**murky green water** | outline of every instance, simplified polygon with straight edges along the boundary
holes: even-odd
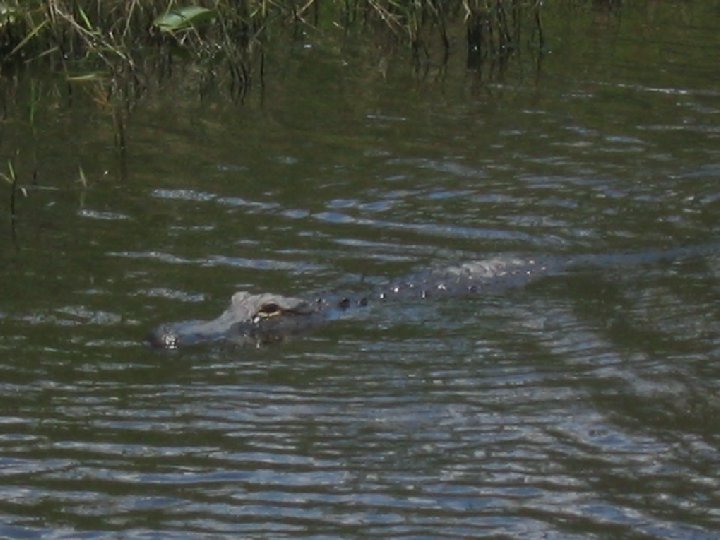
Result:
[[[126,177],[119,173],[110,119],[83,101],[44,110],[33,135],[20,111],[0,123],[3,163],[20,143],[19,174],[28,174],[37,155],[38,179],[19,203],[14,240],[6,221],[0,267],[0,535],[11,537],[195,537],[202,534],[252,537],[329,536],[416,537],[621,537],[714,538],[720,528],[720,302],[720,254],[640,266],[587,268],[486,297],[382,307],[281,343],[259,348],[214,344],[168,354],[148,349],[140,343],[147,330],[159,322],[216,316],[236,289],[294,294],[347,287],[357,291],[367,281],[508,252],[530,256],[658,249],[715,242],[720,228],[720,40],[718,3],[640,3],[615,13],[575,11],[546,19],[549,52],[540,60],[525,52],[501,70],[466,71],[460,43],[447,68],[417,75],[407,59],[365,46],[339,50],[301,44],[289,53],[269,55],[264,91],[254,88],[243,105],[168,87],[152,88],[130,118]],[[75,181],[80,164],[89,180],[87,189]]]

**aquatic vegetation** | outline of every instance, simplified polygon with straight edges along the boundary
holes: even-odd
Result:
[[[16,244],[16,229],[17,215],[16,202],[18,193],[27,198],[27,191],[25,187],[19,185],[16,170],[13,159],[9,159],[7,163],[8,173],[0,173],[0,177],[10,185],[10,192],[9,207],[11,231],[11,236],[14,244]]]
[[[34,129],[36,115],[82,98],[91,103],[111,123],[121,171],[125,168],[129,119],[144,94],[172,78],[201,95],[219,88],[233,101],[242,101],[253,84],[264,85],[265,55],[276,54],[300,41],[325,40],[333,45],[350,38],[372,44],[391,44],[391,49],[406,54],[420,78],[434,69],[441,72],[451,54],[467,54],[468,66],[480,73],[485,67],[498,72],[516,51],[536,37],[533,47],[539,52],[542,39],[540,0],[243,0],[0,0],[0,69],[13,76],[0,81],[0,106],[22,95],[20,109],[26,106],[30,112],[30,126]],[[26,144],[22,147],[23,170],[36,171],[38,162],[36,145]],[[30,92],[22,92],[22,72],[30,73]]]
[[[531,28],[537,43],[543,43],[539,0],[249,0],[240,2],[227,0],[0,0],[0,65],[5,72],[17,72],[36,65],[69,89],[80,88],[113,120],[116,146],[122,155],[126,146],[126,125],[132,109],[154,79],[167,79],[182,66],[192,66],[200,88],[221,86],[228,89],[233,99],[242,100],[254,80],[262,83],[268,45],[281,35],[318,37],[330,35],[340,42],[350,31],[361,40],[393,41],[396,50],[410,50],[418,73],[427,72],[430,63],[444,65],[452,52],[461,54],[466,43],[469,66],[477,70],[486,62],[503,62],[520,47],[523,27]]]
[[[0,50],[4,64],[44,59],[59,63],[66,70],[70,62],[102,67],[114,72],[136,72],[141,58],[155,48],[170,47],[184,50],[189,56],[206,61],[223,57],[235,64],[244,64],[240,72],[248,74],[247,53],[259,45],[272,26],[303,25],[316,29],[347,28],[358,25],[384,28],[407,42],[416,53],[426,50],[433,34],[447,52],[450,47],[448,26],[453,21],[461,20],[466,24],[468,50],[479,55],[506,53],[517,47],[522,20],[535,20],[535,30],[540,34],[540,0],[347,0],[343,1],[249,0],[242,2],[223,0],[190,3],[173,0],[123,0],[113,1],[91,0],[6,0],[0,3]]]

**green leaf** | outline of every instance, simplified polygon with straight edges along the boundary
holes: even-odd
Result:
[[[97,71],[93,72],[88,72],[71,75],[66,75],[66,81],[71,82],[81,83],[88,82],[92,82],[108,78],[108,74],[106,72]]]
[[[213,10],[198,6],[186,6],[171,10],[164,14],[159,16],[154,20],[153,25],[161,31],[170,33],[191,28],[195,28],[210,21],[215,15],[215,11]]]

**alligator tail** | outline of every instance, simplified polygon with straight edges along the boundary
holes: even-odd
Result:
[[[698,245],[687,246],[669,249],[660,249],[604,254],[593,254],[573,256],[569,257],[566,267],[577,267],[590,266],[599,267],[626,266],[638,266],[705,257],[716,255],[720,255],[720,243],[710,243]]]

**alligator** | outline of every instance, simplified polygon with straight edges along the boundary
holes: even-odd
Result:
[[[562,274],[569,270],[587,266],[611,267],[620,265],[657,263],[661,261],[720,253],[720,245],[714,244],[659,251],[595,255],[533,257],[503,256],[417,273],[374,288],[367,294],[343,294],[333,293],[318,296],[313,299],[267,293],[255,294],[245,291],[236,292],[231,299],[230,305],[218,318],[208,321],[189,321],[159,325],[148,335],[147,342],[154,347],[172,349],[208,341],[227,340],[259,344],[280,339],[288,335],[346,316],[373,304],[398,299],[407,301],[440,297],[460,297],[491,293],[519,287],[545,276]]]

